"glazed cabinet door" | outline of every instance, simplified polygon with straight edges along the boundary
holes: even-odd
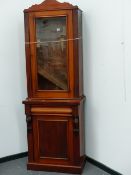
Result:
[[[70,11],[63,10],[61,11],[41,12],[34,12],[29,15],[29,20],[30,28],[29,26],[30,36],[30,40],[28,44],[30,45],[30,49],[31,55],[30,59],[31,63],[31,71],[32,81],[31,79],[33,97],[42,97],[46,98],[55,97],[59,98],[60,97],[72,97],[73,95],[74,80],[73,73],[74,68],[73,65],[73,42],[72,37],[73,39],[72,20],[72,12]]]
[[[61,116],[45,115],[34,115],[33,118],[33,124],[34,144],[34,157],[36,162],[43,163],[62,163],[67,164],[72,161],[73,145],[72,140],[73,142],[73,126],[72,117]]]

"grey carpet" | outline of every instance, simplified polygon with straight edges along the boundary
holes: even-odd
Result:
[[[18,159],[11,161],[3,163],[0,164],[0,175],[69,175],[69,174],[53,172],[31,171],[26,169],[26,166],[27,158],[21,158],[19,159]],[[83,175],[109,175],[109,174],[100,169],[89,163],[86,163],[84,170],[82,174]]]

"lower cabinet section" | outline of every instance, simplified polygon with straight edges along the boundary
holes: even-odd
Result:
[[[59,107],[51,106],[27,105],[26,107],[28,138],[28,146],[29,150],[28,161],[28,169],[37,170],[51,171],[55,171],[71,173],[81,173],[85,163],[84,148],[84,133],[82,109],[82,105],[76,105],[72,107],[64,106]]]

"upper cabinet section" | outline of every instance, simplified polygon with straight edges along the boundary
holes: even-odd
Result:
[[[47,0],[39,5],[34,5],[28,9],[25,10],[25,39],[27,74],[28,96],[31,98],[73,98],[82,96],[82,83],[81,79],[82,75],[82,55],[81,57],[82,45],[79,43],[82,43],[82,37],[79,31],[80,26],[77,25],[81,24],[79,17],[80,10],[78,10],[77,6],[74,6],[68,3],[60,3],[54,0]]]

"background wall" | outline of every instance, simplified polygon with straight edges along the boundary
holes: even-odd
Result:
[[[98,161],[126,175],[131,175],[131,168],[130,164],[131,160],[131,106],[131,71],[130,67],[131,63],[131,31],[131,1],[129,0],[78,0],[67,0],[71,3],[76,4],[84,11],[83,16],[83,29],[84,51],[84,90],[87,98],[85,106],[85,115],[86,119],[85,123],[86,129],[86,154]],[[23,9],[28,8],[30,5],[41,2],[41,0],[24,0],[20,1],[14,0],[10,1],[2,0],[0,6],[0,120],[0,157],[4,157],[10,155],[26,151],[27,150],[26,133],[26,127],[24,111],[24,106],[20,103],[27,97],[26,86],[25,57],[24,48],[24,32]]]

